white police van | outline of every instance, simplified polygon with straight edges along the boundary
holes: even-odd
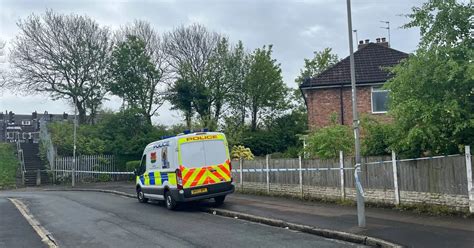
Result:
[[[234,187],[232,183],[231,170],[232,170],[227,141],[224,134],[219,132],[201,132],[193,133],[185,132],[185,133],[172,137],[153,142],[147,145],[143,153],[140,166],[135,172],[136,178],[136,190],[138,201],[145,204],[149,199],[160,200],[165,200],[167,209],[174,209],[179,202],[186,202],[213,198],[218,206],[224,202],[226,195],[234,192]]]

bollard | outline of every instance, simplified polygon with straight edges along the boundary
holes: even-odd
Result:
[[[36,182],[36,186],[40,186],[41,184],[41,174],[39,169],[37,169]]]

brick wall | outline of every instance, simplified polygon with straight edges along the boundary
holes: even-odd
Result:
[[[313,128],[323,127],[330,124],[330,118],[332,113],[337,113],[339,124],[341,120],[341,108],[340,104],[341,100],[341,88],[330,88],[328,89],[314,89],[306,91],[308,111],[308,122],[310,127]],[[388,121],[390,119],[384,114],[372,114],[371,107],[371,86],[359,86],[357,89],[357,104],[359,115],[368,114],[377,118]],[[352,110],[351,87],[344,87],[342,91],[343,113],[344,125],[352,125]]]

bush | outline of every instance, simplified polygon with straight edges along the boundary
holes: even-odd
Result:
[[[130,161],[126,162],[125,167],[126,167],[126,171],[128,172],[132,172],[140,166],[140,162],[142,161],[139,160],[132,160],[134,161]]]
[[[362,151],[363,155],[368,156],[372,156],[387,155],[391,153],[390,147],[393,141],[394,133],[394,129],[393,124],[387,123],[382,123],[375,119],[367,116],[362,118]]]
[[[315,157],[325,159],[334,158],[338,157],[341,150],[346,154],[353,154],[354,140],[350,127],[338,124],[334,124],[317,130],[309,136],[306,151],[311,157]]]

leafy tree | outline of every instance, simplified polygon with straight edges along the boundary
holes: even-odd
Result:
[[[255,50],[252,54],[249,72],[245,80],[245,87],[251,119],[251,130],[256,131],[260,120],[265,113],[266,112],[270,112],[274,115],[276,111],[285,109],[287,106],[285,99],[288,89],[282,80],[280,64],[278,64],[276,60],[272,58],[272,45],[267,46],[269,47],[264,46]]]
[[[345,155],[346,154],[352,154],[353,150],[354,143],[352,131],[350,127],[343,125],[337,124],[334,118],[332,125],[319,129],[310,134],[307,142],[306,152],[312,157],[316,157],[324,159],[335,158],[339,156],[339,151],[343,151]]]
[[[171,67],[175,77],[175,83],[181,84],[179,87],[171,86],[170,93],[174,103],[182,103],[187,101],[178,99],[182,96],[177,94],[176,89],[181,89],[185,87],[191,88],[185,91],[191,94],[192,106],[200,116],[205,125],[213,125],[211,115],[210,92],[208,91],[209,85],[208,75],[209,65],[221,40],[221,36],[217,33],[208,31],[204,26],[198,24],[194,24],[189,26],[182,26],[166,34],[164,38],[164,50],[167,55],[167,60]],[[185,113],[185,117],[189,119],[192,114],[186,104],[173,105],[175,109],[180,109]]]
[[[413,12],[407,16],[412,19],[405,27],[420,27],[421,39],[419,49],[405,61],[396,66],[392,71],[395,75],[386,86],[390,91],[390,112],[395,117],[396,135],[392,147],[406,156],[415,156],[435,154],[446,154],[459,152],[461,145],[473,143],[474,127],[474,67],[472,63],[474,57],[473,38],[469,31],[473,29],[472,18],[474,11],[472,3],[466,4],[458,3],[454,0],[444,1],[437,1],[431,0],[419,7],[413,8]]]
[[[187,79],[179,78],[169,89],[170,94],[167,98],[170,102],[172,106],[172,109],[182,111],[184,115],[186,124],[186,128],[190,130],[192,127],[192,118],[194,114],[193,102],[194,92],[193,86]]]
[[[101,139],[96,127],[88,125],[79,125],[77,131],[77,138],[76,142],[77,152],[78,155],[90,155],[103,154],[105,151],[105,141]],[[57,149],[58,154],[64,156],[73,156],[73,148],[74,144],[73,139],[73,123],[69,122],[53,122],[48,125],[48,130],[49,128],[51,134],[51,138],[53,143]]]
[[[10,57],[12,66],[15,70],[15,79],[8,83],[10,87],[26,92],[41,92],[49,94],[53,99],[68,99],[77,107],[79,114],[79,123],[87,123],[86,115],[88,111],[92,121],[105,95],[104,83],[108,81],[107,68],[111,49],[108,29],[102,28],[93,20],[87,16],[57,14],[49,10],[43,15],[39,16],[33,14],[18,23],[20,32],[13,44],[13,49]]]
[[[146,51],[146,43],[138,37],[129,35],[126,40],[118,43],[113,49],[110,69],[110,73],[113,80],[108,86],[111,93],[123,98],[129,108],[137,109],[145,118],[151,125],[151,118],[156,112],[163,102],[158,87],[160,83],[162,76],[153,63],[151,58]]]
[[[316,76],[326,70],[330,67],[339,62],[339,58],[336,54],[332,54],[332,48],[325,48],[321,51],[315,51],[313,59],[304,59],[304,68],[300,70],[300,75],[294,81],[300,85],[307,78],[311,78]]]

